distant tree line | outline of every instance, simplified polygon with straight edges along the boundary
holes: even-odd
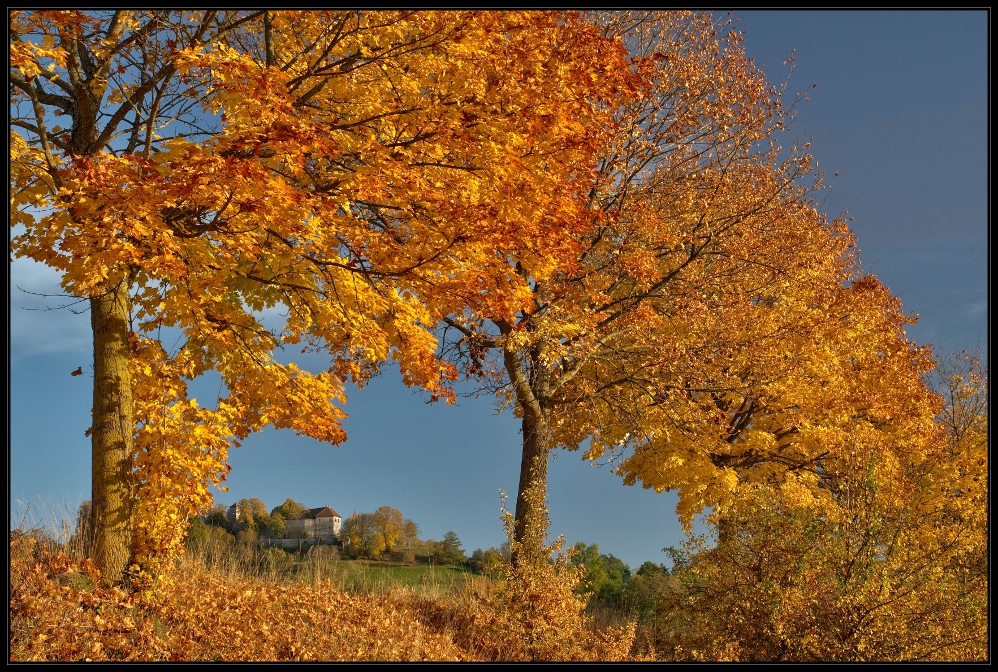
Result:
[[[496,576],[504,559],[509,559],[509,545],[507,541],[498,548],[476,549],[468,556],[457,533],[449,530],[441,540],[419,539],[419,526],[394,507],[382,506],[373,512],[357,513],[343,520],[339,537],[344,557],[352,559],[384,560],[393,559],[408,563],[420,561],[440,565],[466,566],[476,573]],[[257,545],[260,539],[274,539],[283,537],[286,521],[301,519],[309,514],[310,509],[290,498],[268,512],[261,498],[239,499],[235,504],[237,513],[235,525],[226,505],[218,503],[209,514],[192,520],[187,546],[213,546],[221,554],[236,545],[244,548]],[[669,576],[669,572],[661,565],[646,561],[635,573],[618,557],[600,553],[598,545],[580,541],[573,547],[571,564],[585,568],[584,578],[576,589],[579,594],[588,595],[591,601],[612,606],[636,605],[647,612],[651,609],[650,596],[662,592],[659,577]],[[85,547],[87,543],[90,502],[86,501],[81,506],[72,541]]]
[[[475,551],[478,555],[469,560],[456,533],[449,530],[441,540],[420,540],[418,525],[394,507],[382,506],[373,512],[357,513],[343,520],[339,535],[344,555],[351,559],[383,560],[392,559],[408,563],[416,562],[418,558],[431,564],[454,565],[467,565],[476,571],[483,572],[495,565],[493,557],[501,557],[498,551]],[[257,543],[261,539],[274,539],[283,537],[286,522],[306,517],[311,510],[290,498],[268,512],[263,501],[258,498],[245,498],[236,502],[236,522],[229,516],[229,508],[222,504],[217,504],[210,514],[192,521],[189,543],[203,543],[209,536],[227,532],[235,540],[245,545]]]

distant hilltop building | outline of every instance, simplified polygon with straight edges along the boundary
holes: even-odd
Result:
[[[337,540],[341,527],[342,520],[341,516],[327,505],[323,507],[309,509],[307,514],[301,518],[285,521],[284,539],[304,539],[332,543]]]
[[[238,529],[241,520],[243,516],[238,509],[236,504],[232,504],[226,511],[226,516],[233,530]]]
[[[338,538],[343,518],[337,512],[327,505],[322,507],[306,509],[300,518],[285,521],[283,540],[305,540],[315,543],[326,543],[333,544],[338,543]],[[240,529],[244,515],[235,503],[228,508],[226,515],[234,531]]]

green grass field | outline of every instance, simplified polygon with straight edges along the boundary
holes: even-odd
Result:
[[[449,592],[459,590],[474,574],[467,567],[447,566],[432,566],[423,564],[411,565],[401,565],[379,562],[341,560],[334,563],[330,569],[338,575],[331,578],[350,592],[380,592],[393,587],[400,587],[435,590]]]
[[[278,549],[265,549],[238,560],[230,554],[228,563],[223,559],[221,564],[231,566],[237,573],[250,574],[271,580],[311,583],[330,580],[338,589],[355,594],[382,594],[394,588],[409,588],[423,593],[436,595],[457,592],[476,575],[468,566],[430,564],[427,558],[418,556],[415,565],[389,561],[353,560],[338,558],[322,551],[320,547],[301,553],[286,553]]]

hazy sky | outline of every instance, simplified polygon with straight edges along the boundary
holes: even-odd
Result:
[[[823,209],[832,216],[849,212],[866,269],[880,277],[921,321],[907,332],[919,344],[934,343],[940,352],[987,343],[988,203],[988,12],[982,11],[837,12],[783,11],[736,12],[747,50],[773,82],[787,80],[785,61],[795,49],[796,63],[787,91],[809,91],[810,101],[801,104],[792,130],[780,143],[813,139],[812,150],[832,186],[822,194]],[[425,403],[423,396],[405,388],[391,368],[348,399],[347,442],[336,448],[284,431],[264,431],[232,451],[228,491],[215,496],[225,505],[244,497],[260,497],[270,509],[290,497],[311,508],[327,504],[344,516],[390,504],[420,525],[421,537],[440,539],[449,529],[457,532],[467,552],[504,541],[499,515],[500,488],[514,501],[520,460],[519,423],[510,413],[496,416],[491,398],[462,398],[456,406]],[[90,493],[90,447],[83,431],[90,426],[92,363],[89,315],[54,309],[66,302],[27,294],[57,292],[57,277],[48,269],[20,259],[10,265],[9,486],[13,524],[28,516],[42,522],[76,508]],[[682,541],[673,495],[624,486],[608,467],[592,467],[573,453],[556,453],[550,472],[551,532],[598,545],[602,552],[614,554],[636,569],[644,560],[667,562],[662,548]],[[72,377],[70,372],[82,365],[87,375]]]

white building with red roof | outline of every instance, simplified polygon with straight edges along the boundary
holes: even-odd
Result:
[[[299,519],[285,521],[284,539],[304,539],[330,543],[335,542],[338,538],[342,521],[341,515],[327,505],[327,506],[310,509]]]

